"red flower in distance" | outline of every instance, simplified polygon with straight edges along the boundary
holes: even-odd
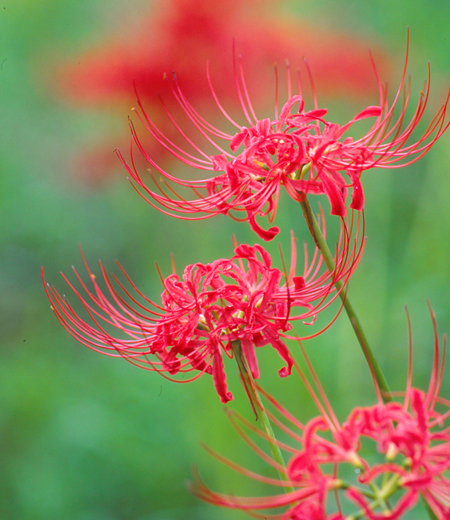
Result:
[[[132,86],[134,80],[146,97],[161,91],[162,71],[174,66],[185,81],[185,93],[200,99],[208,94],[208,87],[197,81],[204,71],[204,63],[214,57],[220,58],[229,52],[232,39],[237,40],[241,53],[252,57],[248,73],[256,77],[262,68],[287,57],[300,61],[304,55],[314,64],[315,77],[324,92],[333,95],[342,95],[350,90],[354,96],[362,97],[370,95],[372,87],[370,79],[371,67],[366,58],[368,47],[374,44],[343,32],[322,28],[311,21],[302,19],[300,32],[298,21],[283,14],[275,0],[224,0],[220,3],[212,3],[208,0],[166,0],[158,2],[142,17],[139,26],[133,26],[129,32],[112,33],[99,44],[70,61],[65,56],[64,63],[54,73],[59,81],[53,84],[63,96],[77,103],[99,105],[125,101],[129,104],[134,98]],[[232,65],[225,60],[218,59],[212,66],[214,73],[223,78],[217,88],[221,96],[233,89]],[[388,60],[378,48],[376,52],[384,70],[389,68]],[[259,97],[265,92],[264,86],[255,82]],[[328,81],[331,74],[333,82]]]
[[[234,412],[228,412],[233,425],[248,444],[278,471],[286,474],[286,480],[265,477],[240,467],[208,449],[218,459],[244,475],[270,485],[294,488],[284,494],[266,497],[244,498],[219,494],[212,491],[198,478],[192,488],[193,492],[203,500],[220,506],[250,511],[258,518],[269,518],[287,520],[353,518],[352,514],[361,515],[371,520],[395,520],[414,507],[421,496],[438,520],[447,520],[450,516],[450,427],[447,423],[450,416],[450,401],[439,396],[446,351],[441,355],[435,317],[432,312],[435,341],[434,348],[434,361],[427,392],[412,387],[411,339],[410,344],[410,359],[406,392],[393,394],[403,400],[384,403],[379,396],[376,406],[355,408],[343,424],[338,421],[310,363],[306,357],[317,392],[297,365],[298,371],[320,411],[320,415],[303,424],[278,403],[275,399],[258,387],[277,413],[270,413],[271,420],[300,445],[299,450],[279,441],[280,447],[289,453],[290,459],[287,468],[283,468],[258,448],[242,427],[250,428],[254,433],[266,438],[256,427]],[[330,502],[327,498],[331,490],[336,496],[335,512],[329,513]],[[279,510],[283,512],[267,516],[255,512],[263,510]],[[286,420],[291,423],[292,428],[286,426]]]
[[[229,99],[234,87],[234,81],[231,60],[221,58],[229,54],[233,37],[243,55],[251,57],[247,69],[248,75],[256,80],[251,82],[253,101],[259,106],[267,100],[265,84],[260,78],[261,72],[278,60],[288,58],[303,67],[302,57],[306,56],[314,65],[314,74],[320,90],[334,97],[350,92],[357,100],[365,97],[371,93],[371,67],[366,58],[368,46],[374,49],[384,72],[389,69],[389,61],[380,49],[375,49],[374,42],[332,30],[326,25],[322,27],[313,20],[302,19],[300,32],[298,21],[284,14],[277,0],[223,0],[217,3],[206,0],[161,0],[152,3],[148,13],[142,14],[139,25],[117,24],[100,42],[74,58],[57,56],[51,60],[59,62],[49,73],[50,87],[72,104],[92,107],[96,110],[102,107],[122,113],[134,102],[133,81],[135,81],[141,95],[161,129],[174,140],[178,139],[156,96],[165,92],[167,85],[162,79],[163,72],[175,68],[183,81],[183,91],[191,99],[201,104],[203,113],[210,113],[212,104],[208,97],[208,84],[197,81],[204,73],[204,63],[210,59],[213,77],[220,78],[215,90],[222,99]],[[96,141],[87,143],[85,151],[78,154],[73,168],[78,178],[82,175],[85,182],[95,183],[103,180],[115,168],[114,157],[109,151],[127,143],[126,136],[103,136]],[[172,157],[150,139],[144,141],[153,158],[168,163]]]
[[[316,252],[310,264],[306,258],[303,276],[295,275],[296,256],[294,242],[290,272],[285,274],[272,266],[269,254],[260,246],[237,246],[232,259],[221,259],[209,264],[194,264],[186,267],[181,279],[175,272],[163,281],[164,288],[161,306],[150,300],[141,293],[121,269],[132,290],[126,288],[115,276],[109,277],[101,263],[101,270],[109,295],[103,292],[85,262],[94,290],[90,291],[74,269],[87,298],[63,276],[82,304],[89,318],[80,317],[65,297],[61,297],[55,289],[47,285],[46,290],[56,317],[74,338],[94,350],[116,357],[123,357],[135,365],[162,373],[168,378],[194,371],[195,375],[187,381],[195,379],[205,372],[212,375],[216,389],[222,401],[226,402],[233,398],[227,387],[223,356],[233,357],[231,341],[239,341],[253,378],[259,377],[256,349],[270,344],[285,362],[285,366],[279,371],[280,376],[286,376],[291,372],[292,358],[283,340],[292,328],[292,322],[297,320],[314,322],[316,315],[339,295],[334,285],[339,279],[345,284],[359,262],[363,245],[355,242],[351,245],[349,236],[342,236],[335,258],[336,268],[333,273],[321,270],[322,260]],[[302,308],[296,315],[292,309]]]
[[[421,137],[412,144],[406,144],[423,115],[429,96],[429,77],[410,123],[403,126],[409,99],[409,85],[396,122],[394,112],[405,83],[407,59],[399,88],[391,107],[388,103],[386,90],[378,80],[380,98],[378,106],[369,106],[358,114],[347,124],[340,126],[325,119],[328,110],[318,108],[315,100],[315,109],[307,110],[301,93],[293,96],[289,85],[288,100],[279,112],[276,103],[274,119],[258,119],[252,106],[240,63],[235,65],[237,92],[248,126],[241,126],[222,107],[208,77],[212,94],[222,114],[235,129],[235,133],[227,133],[211,125],[194,108],[184,95],[176,79],[173,80],[172,89],[176,99],[190,121],[191,129],[182,128],[168,111],[168,116],[185,140],[185,148],[181,147],[163,134],[148,115],[139,99],[140,119],[151,134],[164,148],[185,164],[202,171],[220,172],[204,180],[187,180],[176,177],[162,168],[144,149],[132,124],[132,146],[130,164],[119,153],[119,157],[127,170],[135,187],[150,204],[165,213],[180,218],[206,218],[220,213],[227,214],[242,211],[254,231],[265,240],[271,240],[280,230],[275,226],[266,231],[256,221],[256,217],[267,216],[273,221],[282,186],[294,200],[302,201],[308,194],[326,194],[331,206],[331,213],[342,217],[347,213],[346,200],[348,189],[353,188],[351,208],[361,210],[365,204],[360,178],[363,171],[375,167],[400,167],[414,162],[427,152],[448,127],[445,121],[448,98]],[[136,168],[133,152],[133,143],[156,172],[152,177],[157,189],[147,186]],[[344,136],[356,122],[369,117],[375,118],[373,125],[363,137],[356,139]],[[186,188],[191,189],[196,199],[186,198]],[[212,149],[214,153],[205,152],[206,148]]]

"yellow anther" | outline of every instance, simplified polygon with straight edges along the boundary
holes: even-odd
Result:
[[[398,450],[394,443],[390,443],[386,454],[386,458],[389,462],[390,461],[394,460],[398,453]]]

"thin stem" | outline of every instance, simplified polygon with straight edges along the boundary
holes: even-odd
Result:
[[[343,282],[339,280],[334,284],[338,292],[355,333],[359,342],[372,374],[378,385],[382,398],[385,403],[393,400],[392,399],[387,382],[374,356],[357,315],[349,299],[346,291],[343,291]],[[333,256],[324,237],[307,199],[305,198],[300,204],[302,208],[304,217],[315,243],[320,250],[326,265],[330,273],[333,273],[336,267]]]
[[[428,515],[430,518],[430,520],[438,520],[437,516],[436,515],[424,497],[422,495],[422,501],[424,504],[427,511]]]
[[[235,358],[237,362],[240,375],[243,385],[253,411],[263,430],[269,438],[269,448],[276,463],[281,467],[286,468],[286,464],[274,433],[267,413],[256,388],[244,357],[240,341],[236,340],[231,342]],[[278,471],[280,478],[285,481],[289,481],[286,472]],[[294,487],[286,485],[284,488],[286,493],[293,492]]]

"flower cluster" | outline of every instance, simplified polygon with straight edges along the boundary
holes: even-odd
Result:
[[[409,83],[403,98],[403,105],[399,107],[398,119],[394,122],[394,113],[405,85],[407,58],[401,81],[393,103],[389,107],[386,89],[378,79],[379,105],[367,107],[342,127],[326,120],[327,109],[318,109],[316,99],[313,110],[306,110],[303,95],[292,95],[289,87],[289,98],[279,113],[276,105],[274,119],[257,117],[251,103],[241,67],[235,64],[236,83],[240,102],[248,125],[241,126],[225,111],[219,101],[208,76],[208,82],[217,105],[224,116],[237,130],[234,134],[224,132],[208,123],[194,108],[185,97],[175,77],[172,86],[174,96],[204,142],[218,153],[211,155],[206,154],[169,114],[173,123],[186,142],[186,148],[181,148],[161,132],[148,115],[140,101],[139,117],[149,132],[163,147],[186,165],[203,171],[222,172],[203,180],[187,180],[178,178],[167,172],[147,154],[138,137],[135,128],[131,125],[134,144],[162,179],[152,175],[156,191],[145,184],[136,167],[132,148],[131,163],[119,156],[136,188],[152,206],[167,214],[181,218],[204,218],[221,213],[226,214],[235,211],[243,211],[253,230],[264,240],[271,240],[280,230],[275,226],[266,231],[256,221],[256,217],[267,216],[273,221],[282,186],[294,200],[303,201],[308,194],[325,194],[330,202],[331,214],[343,217],[347,212],[346,200],[348,189],[353,188],[351,208],[361,210],[365,202],[360,179],[362,172],[373,167],[400,167],[414,162],[427,152],[448,127],[445,121],[448,98],[423,134],[413,144],[406,144],[422,117],[429,98],[430,74],[410,122],[404,127],[410,92]],[[357,139],[345,135],[356,121],[374,117],[374,123],[366,134]],[[188,201],[183,193],[189,187],[198,198]],[[188,216],[198,213],[202,215],[195,217]]]
[[[190,103],[175,78],[169,85],[191,129],[187,131],[164,105],[168,118],[187,146],[161,131],[147,113],[138,97],[139,118],[156,142],[183,164],[213,174],[207,179],[184,180],[164,170],[142,144],[132,123],[131,160],[117,153],[137,191],[152,206],[169,215],[194,220],[223,213],[248,222],[255,233],[265,241],[275,238],[280,228],[264,229],[256,219],[267,216],[273,222],[282,190],[299,203],[316,249],[310,261],[306,244],[303,272],[297,273],[295,240],[292,236],[291,268],[276,269],[268,252],[260,245],[236,245],[233,257],[186,266],[181,277],[174,272],[163,280],[161,303],[156,303],[143,295],[118,264],[128,284],[108,275],[101,263],[101,284],[84,261],[93,289],[89,289],[75,270],[81,291],[65,278],[88,317],[83,318],[53,286],[45,286],[55,316],[72,336],[90,348],[160,374],[173,381],[188,382],[208,373],[223,404],[234,398],[227,386],[226,357],[235,358],[247,397],[263,431],[233,412],[228,412],[232,422],[247,443],[280,474],[280,479],[259,475],[214,454],[232,468],[263,483],[284,488],[284,494],[266,497],[242,498],[214,493],[198,478],[192,489],[200,498],[216,505],[248,511],[256,518],[290,520],[354,520],[363,516],[371,520],[396,520],[423,498],[433,519],[450,520],[450,425],[450,402],[439,396],[445,353],[441,355],[434,313],[434,363],[427,392],[412,386],[412,340],[406,392],[392,395],[370,348],[357,315],[347,296],[347,283],[358,265],[364,248],[364,194],[361,181],[363,171],[376,167],[398,167],[411,164],[425,154],[450,126],[446,119],[448,97],[422,135],[409,144],[429,101],[430,72],[410,121],[406,123],[410,89],[405,67],[393,104],[387,102],[387,90],[378,79],[379,99],[377,106],[368,106],[343,126],[328,121],[326,109],[318,107],[313,86],[314,106],[307,110],[299,81],[299,94],[292,95],[290,70],[288,65],[288,99],[279,111],[276,101],[274,118],[259,119],[251,103],[240,60],[234,59],[234,75],[238,98],[246,120],[245,127],[234,120],[223,107],[208,75],[207,86],[232,132],[221,131],[202,117]],[[342,424],[337,418],[303,348],[303,341],[319,334],[333,323],[344,306],[372,374],[378,399],[374,406],[356,407]],[[268,346],[275,350],[284,365],[277,371],[282,378],[296,370],[320,412],[302,424],[254,381],[260,377],[257,349]],[[334,256],[327,245],[324,213],[318,223],[307,197],[324,194],[341,227]],[[308,337],[293,327],[314,324],[317,315],[339,297],[342,303],[334,318]],[[148,187],[138,172],[135,146],[150,165],[155,188]],[[297,339],[310,372],[307,377],[284,340]],[[372,127],[359,139],[346,135],[359,121],[372,120]],[[271,421],[300,445],[295,448],[274,438]],[[270,443],[270,457],[247,434],[242,424]],[[286,450],[291,459],[285,466],[281,450]],[[206,148],[191,136],[191,130],[199,136]],[[333,494],[337,505],[329,511]],[[266,411],[261,394],[272,411]],[[243,212],[244,218],[237,218],[235,212]]]
[[[272,265],[270,255],[260,246],[239,245],[235,249],[235,255],[230,259],[220,259],[208,264],[197,263],[186,267],[181,279],[175,272],[163,281],[162,305],[158,305],[142,295],[127,276],[135,295],[115,278],[111,279],[101,264],[102,274],[111,297],[105,296],[85,262],[95,292],[90,291],[75,272],[90,301],[86,300],[76,288],[66,280],[79,298],[91,319],[89,322],[80,317],[71,305],[53,287],[47,286],[47,291],[54,313],[63,325],[77,340],[91,348],[113,356],[121,356],[134,364],[172,376],[192,371],[198,372],[190,381],[205,372],[212,374],[217,392],[224,403],[233,398],[227,388],[223,355],[232,357],[232,341],[239,341],[253,378],[260,377],[255,348],[271,344],[286,364],[279,372],[281,376],[289,375],[292,365],[292,358],[282,338],[287,337],[293,322],[300,320],[311,324],[319,312],[333,301],[339,293],[334,284],[340,281],[344,284],[358,264],[364,245],[343,232],[335,258],[336,268],[332,273],[322,269],[322,259],[316,252],[310,264],[306,255],[302,277],[296,274],[296,252],[294,238],[292,242],[292,261],[289,273],[284,274]],[[111,327],[122,333],[123,338],[112,336],[108,331]],[[303,310],[296,313],[292,310],[298,308]]]
[[[362,514],[372,520],[395,520],[414,507],[421,496],[438,520],[447,520],[450,516],[450,427],[447,423],[450,416],[450,401],[439,396],[443,373],[445,353],[441,356],[434,315],[432,315],[435,337],[435,357],[428,390],[424,391],[412,387],[410,361],[407,386],[401,402],[379,400],[375,406],[355,408],[343,424],[338,421],[315,375],[313,376],[318,385],[318,393],[314,392],[303,373],[300,373],[319,408],[320,415],[303,424],[298,421],[273,398],[261,390],[278,412],[292,423],[293,429],[282,428],[300,444],[300,450],[279,444],[289,451],[291,457],[286,469],[280,467],[270,458],[265,459],[285,475],[285,480],[270,479],[243,469],[221,457],[220,459],[243,474],[269,484],[293,488],[282,495],[257,498],[241,498],[213,493],[199,479],[192,490],[203,499],[220,506],[252,511],[284,508],[284,512],[269,517],[285,520],[326,519],[356,518]],[[252,426],[236,414],[230,413],[231,420],[248,444],[255,446],[239,425],[239,421]],[[334,512],[329,516],[326,498],[330,492],[336,493],[337,501]],[[380,460],[374,461],[373,454],[377,453]],[[255,516],[262,519],[270,516]],[[318,396],[324,399],[323,405]]]

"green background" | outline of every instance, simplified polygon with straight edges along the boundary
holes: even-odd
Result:
[[[168,275],[170,253],[174,254],[179,272],[186,263],[204,262],[232,254],[231,236],[234,232],[241,243],[255,241],[247,226],[222,218],[193,223],[171,220],[146,205],[131,188],[119,163],[110,179],[94,187],[77,182],[67,174],[68,157],[83,150],[93,135],[111,135],[127,127],[126,113],[69,106],[51,92],[48,76],[55,53],[72,59],[111,35],[111,26],[121,29],[117,20],[138,27],[143,16],[155,5],[139,0],[94,1],[7,0],[0,3],[0,334],[0,517],[6,519],[49,520],[172,520],[244,518],[243,514],[211,508],[194,498],[184,489],[194,463],[205,480],[214,490],[255,495],[260,492],[256,483],[246,481],[238,488],[239,479],[202,450],[200,441],[257,471],[263,466],[229,425],[208,376],[188,385],[176,385],[119,360],[111,360],[79,345],[62,329],[49,308],[39,271],[44,265],[47,280],[63,293],[68,291],[58,271],[70,274],[72,264],[83,271],[78,249],[80,243],[93,270],[98,273],[97,262],[100,257],[110,272],[118,259],[139,287],[156,301],[162,290],[154,265],[155,260]],[[415,385],[426,388],[431,367],[433,338],[426,302],[427,297],[436,311],[440,332],[450,331],[450,230],[449,133],[419,162],[398,171],[377,170],[364,173],[363,181],[366,195],[367,243],[364,257],[350,285],[350,294],[392,388],[403,390],[407,363],[407,334],[404,304],[409,306],[413,324]],[[277,4],[284,15],[298,18],[298,26],[319,23],[322,29],[340,30],[382,47],[395,65],[392,82],[395,87],[403,64],[407,25],[411,34],[410,63],[413,103],[426,76],[427,60],[432,65],[432,98],[424,119],[428,122],[445,97],[450,78],[450,4],[446,1],[328,1],[290,1]],[[308,343],[308,352],[341,420],[353,406],[376,402],[369,374],[344,314],[324,336]],[[279,381],[275,374],[280,364],[274,353],[262,352],[263,383],[305,420],[316,412],[297,379]],[[283,249],[289,250],[289,229],[299,222],[298,209],[284,197],[277,217]],[[375,99],[357,104],[332,99],[330,108],[347,120]],[[235,396],[235,407],[247,413],[245,398],[228,364],[229,384]],[[449,397],[450,384],[445,376],[441,395]],[[276,243],[268,246],[279,266]],[[300,224],[295,233],[305,240]]]

